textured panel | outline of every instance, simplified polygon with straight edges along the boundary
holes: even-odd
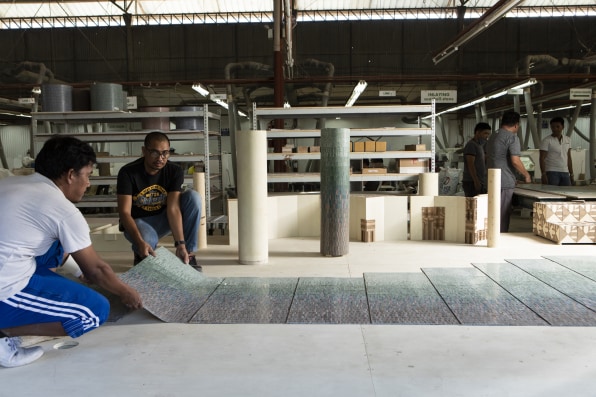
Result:
[[[474,197],[466,197],[465,234],[465,244],[475,244],[487,240],[488,208],[488,196],[485,194]]]
[[[596,243],[596,204],[588,202],[584,203],[568,202],[554,202],[542,203],[536,202],[534,205],[533,232],[538,235],[560,244],[569,243]]]
[[[546,259],[516,259],[507,261],[527,272],[573,299],[593,310],[596,310],[596,282],[558,264]]]
[[[320,173],[321,219],[321,232],[320,251],[323,256],[340,256],[348,254],[349,250],[349,206],[350,194],[349,157],[350,153],[349,146],[350,130],[346,128],[322,128],[321,133],[321,155],[320,159],[321,169]]]
[[[166,248],[162,247],[156,250],[157,257],[149,256],[127,272],[121,275],[122,280],[136,289],[141,295],[144,308],[164,322],[188,322],[219,284],[221,280],[217,278],[207,278],[188,265],[184,264]]]
[[[445,207],[422,207],[422,221],[423,225],[422,230],[422,240],[445,240]]]
[[[559,326],[596,326],[596,312],[591,310],[532,276],[510,263],[497,263],[493,264],[473,264],[531,309],[552,325]]]
[[[420,273],[365,273],[364,275],[370,311],[371,323],[376,324],[458,324],[458,321],[424,274]]]
[[[352,323],[361,324],[370,322],[363,278],[339,278],[300,278],[288,319],[288,323],[321,323],[344,324]]]
[[[440,268],[426,268],[422,270],[428,277],[451,310],[462,324],[487,325],[547,325],[547,323],[505,290],[477,269],[471,268],[454,269]]]
[[[260,278],[244,277],[242,278],[226,278],[205,304],[189,322],[193,323],[285,323],[297,282],[297,278]]]

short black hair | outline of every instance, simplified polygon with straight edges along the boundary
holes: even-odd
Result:
[[[560,123],[563,127],[565,124],[564,119],[561,117],[555,117],[550,120],[550,124],[556,123]]]
[[[155,141],[158,142],[166,141],[170,144],[170,141],[167,135],[160,131],[152,131],[145,136],[144,141],[144,147],[148,147],[150,143]]]
[[[73,168],[75,172],[79,172],[82,168],[96,163],[96,154],[90,145],[76,138],[62,135],[56,135],[45,142],[42,148],[36,157],[35,162],[35,171],[43,175],[52,180],[56,180]]]
[[[514,111],[508,111],[503,114],[501,121],[501,126],[512,126],[520,122],[521,117],[520,114]]]
[[[491,128],[489,124],[485,122],[481,122],[475,125],[474,133],[486,130],[491,130]]]

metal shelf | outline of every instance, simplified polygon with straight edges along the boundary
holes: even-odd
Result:
[[[389,127],[385,128],[381,128],[359,129],[361,128],[350,129],[350,137],[383,137],[406,136],[410,136],[431,135],[433,131],[429,128],[396,128]],[[320,130],[303,130],[299,129],[293,130],[285,130],[273,129],[266,132],[269,139],[286,138],[320,138]]]
[[[401,159],[410,158],[429,158],[433,157],[432,151],[386,151],[384,152],[350,152],[350,159],[359,159],[382,158],[403,158]],[[316,152],[311,153],[267,153],[267,160],[320,160],[320,153]]]
[[[204,117],[204,110],[198,110],[196,111],[179,111],[157,112],[137,112],[115,111],[83,111],[61,112],[32,112],[31,117],[39,121],[67,122],[78,121],[84,123],[113,120],[115,121],[145,119],[150,118],[161,118]],[[207,111],[207,115],[211,119],[221,120],[221,115]]]
[[[417,127],[399,128],[395,127],[369,128],[356,128],[350,129],[350,138],[379,137],[430,136],[431,142],[429,151],[404,151],[366,152],[350,152],[350,160],[361,160],[374,158],[385,159],[429,159],[430,171],[434,173],[435,159],[435,103],[419,105],[335,107],[260,108],[253,104],[252,125],[253,129],[258,129],[259,120],[280,119],[352,117],[363,117],[368,118],[393,116],[397,114],[409,114],[430,115],[430,127]],[[389,174],[353,174],[349,177],[351,182],[385,181],[417,181],[419,174],[387,173]],[[292,130],[275,129],[267,131],[267,139],[297,139],[306,138],[315,139],[320,138],[322,132],[318,129],[298,129]],[[268,183],[311,182],[320,182],[320,173],[268,173]],[[318,151],[311,153],[267,153],[267,159],[276,161],[297,160],[320,160],[321,155]]]
[[[36,153],[44,142],[57,134],[72,136],[82,141],[92,143],[123,142],[142,142],[147,134],[155,129],[136,130],[136,125],[124,124],[132,131],[113,131],[79,132],[82,125],[93,125],[93,130],[101,130],[111,128],[101,125],[112,122],[131,123],[153,118],[203,118],[204,130],[163,130],[171,141],[190,141],[203,140],[203,150],[205,154],[195,154],[191,155],[175,154],[170,157],[168,161],[177,162],[203,162],[206,182],[205,187],[206,202],[205,206],[206,212],[205,216],[211,216],[211,202],[216,198],[220,198],[223,185],[221,165],[221,138],[220,127],[221,115],[209,111],[208,105],[204,105],[200,110],[188,111],[144,112],[109,111],[44,112],[31,112],[31,140]],[[96,196],[85,196],[81,202],[77,203],[77,207],[117,207],[116,197],[112,195],[98,195]],[[101,164],[122,162],[127,163],[134,160],[140,156],[123,156],[97,157],[97,162]],[[117,181],[117,176],[92,176],[90,180],[91,185],[115,185]],[[217,168],[211,173],[209,160],[219,160]],[[193,176],[185,175],[184,180],[185,184],[193,184]],[[209,130],[209,121],[215,121],[217,130]],[[65,125],[58,132],[52,133],[53,126]],[[212,140],[215,147],[216,153],[211,153],[210,144]],[[70,126],[76,127],[79,131],[69,133]],[[42,129],[42,121],[45,125],[44,133],[36,133]],[[215,194],[211,195],[212,183],[216,188]]]
[[[386,181],[416,181],[419,174],[407,174],[389,173],[387,174],[350,174],[350,182]],[[268,173],[268,183],[305,182],[311,182],[320,183],[320,173]]]
[[[402,105],[398,106],[364,106],[342,107],[308,107],[286,108],[257,108],[254,117],[261,119],[296,118],[344,117],[378,116],[408,113],[434,113],[433,105]]]

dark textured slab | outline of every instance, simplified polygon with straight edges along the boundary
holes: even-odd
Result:
[[[315,277],[313,278],[300,278],[290,310],[288,323],[310,323],[353,324],[368,324],[370,320],[363,278],[347,278]]]
[[[596,326],[596,313],[524,271],[510,263],[494,263],[492,264],[473,264],[479,269],[544,319],[551,325],[560,326]]]
[[[286,321],[298,279],[294,278],[271,278],[239,277],[237,278],[226,278],[214,292],[210,298],[192,318],[190,323],[285,323]]]
[[[477,325],[547,325],[547,323],[527,307],[480,271],[474,268],[425,268],[421,270],[425,273],[451,310],[462,324]]]
[[[566,295],[593,310],[596,310],[596,282],[566,267],[547,259],[518,259],[510,260],[506,260],[511,263]]]
[[[369,305],[371,321],[374,324],[459,324],[458,321],[424,274],[420,273],[365,273],[364,276]]]
[[[596,281],[596,256],[550,256],[545,258],[566,267],[591,279]]]
[[[163,321],[184,323],[189,321],[220,283],[222,279],[214,278],[208,278],[188,265],[183,263],[167,249],[162,247],[156,250],[157,257],[148,257],[125,273],[120,276],[123,281],[137,289],[142,298],[144,308]]]

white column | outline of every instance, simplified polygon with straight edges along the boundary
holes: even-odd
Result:
[[[199,227],[198,238],[197,245],[199,249],[207,248],[207,236],[206,217],[205,176],[204,172],[193,172],[193,184],[196,191],[200,194],[201,198],[201,215]]]
[[[439,196],[439,182],[438,173],[423,173],[419,175],[419,190],[418,195],[425,196]]]
[[[487,242],[487,247],[495,247],[499,246],[500,239],[501,205],[501,169],[494,169],[492,168],[488,170],[488,219]]]
[[[267,148],[266,131],[257,130],[237,131],[236,136],[237,179],[238,201],[238,231],[239,263],[244,264],[264,264],[268,262],[267,197]]]

